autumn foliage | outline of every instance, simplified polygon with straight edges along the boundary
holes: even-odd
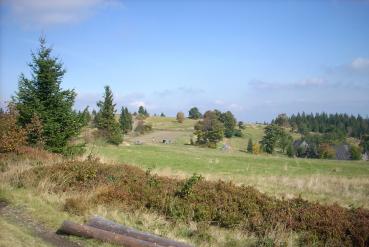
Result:
[[[0,113],[0,153],[15,151],[19,147],[26,143],[27,134],[25,130],[18,126],[17,121],[18,113],[15,108],[11,103],[5,112]]]
[[[180,180],[159,176],[132,166],[124,165],[113,165],[101,164],[95,161],[68,161],[56,165],[36,167],[26,172],[21,176],[21,186],[38,186],[44,178],[53,183],[52,189],[55,193],[74,192],[79,195],[89,192],[91,197],[72,197],[66,200],[65,209],[72,213],[81,214],[92,205],[104,204],[109,205],[113,204],[119,206],[125,210],[132,211],[139,209],[147,209],[162,215],[169,220],[187,222],[194,221],[209,225],[215,225],[226,228],[238,229],[242,231],[251,232],[261,239],[274,229],[282,225],[287,231],[292,231],[298,233],[300,246],[369,246],[369,210],[360,208],[352,209],[344,208],[336,204],[330,205],[309,202],[300,198],[290,199],[279,199],[264,194],[249,186],[237,186],[233,183],[220,181],[214,182],[207,181],[196,175],[186,180]]]

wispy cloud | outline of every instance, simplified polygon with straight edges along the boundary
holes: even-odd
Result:
[[[13,16],[24,25],[28,27],[35,25],[43,27],[48,26],[71,23],[80,21],[92,15],[96,10],[99,7],[115,6],[122,5],[119,0],[5,0],[0,3],[9,6]]]
[[[305,89],[321,87],[329,86],[330,84],[325,78],[315,77],[313,78],[309,78],[302,80],[290,83],[285,83],[271,82],[260,80],[253,80],[248,83],[249,86],[254,89],[261,90],[281,90],[290,89],[288,90],[295,89]]]
[[[170,89],[166,89],[162,91],[156,91],[154,94],[160,97],[166,97],[176,95],[196,95],[201,94],[205,92],[203,89],[196,88],[182,87],[177,87],[179,88]]]
[[[355,58],[350,65],[350,67],[354,70],[361,71],[366,70],[364,71],[369,71],[369,60],[368,58],[364,58],[358,57],[360,58]]]
[[[347,63],[336,66],[327,66],[325,70],[327,74],[332,75],[339,75],[341,76],[346,75],[363,76],[367,78],[369,74],[369,58],[362,57],[358,57]]]

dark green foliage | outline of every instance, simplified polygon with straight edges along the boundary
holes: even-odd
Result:
[[[78,113],[78,115],[80,119],[81,125],[83,126],[87,126],[91,120],[91,118],[92,118],[90,113],[88,109],[89,107],[87,106],[83,111]]]
[[[231,137],[233,136],[233,132],[236,126],[237,122],[237,121],[233,114],[229,111],[220,114],[219,119],[224,125],[225,130],[225,134],[229,134],[227,133],[231,134],[225,137]]]
[[[95,118],[97,127],[102,135],[102,136],[106,138],[108,142],[117,145],[119,145],[123,140],[122,130],[121,130],[118,122],[116,121],[115,116],[116,111],[115,109],[115,105],[113,102],[113,95],[111,90],[109,86],[105,86],[105,94],[104,92],[103,100],[98,102],[97,105],[99,108],[99,112],[97,113]]]
[[[351,159],[354,160],[361,160],[362,156],[362,152],[360,148],[360,147],[352,145],[350,147],[350,151]]]
[[[265,127],[264,134],[264,135],[260,143],[261,144],[264,151],[271,154],[276,146],[280,136],[283,131],[283,129],[277,125],[273,124],[272,124]]]
[[[360,144],[360,146],[363,150],[363,152],[369,152],[369,134],[364,135],[361,139]]]
[[[192,119],[198,119],[202,117],[202,115],[199,111],[197,107],[194,107],[190,109],[189,112],[189,118]]]
[[[106,135],[108,143],[115,144],[113,145],[118,145],[122,143],[123,142],[123,138],[122,131],[118,123],[115,123],[107,129],[107,131]]]
[[[292,143],[291,143],[287,146],[286,153],[288,157],[294,157],[295,154]]]
[[[243,121],[239,121],[238,124],[239,129],[242,129],[240,130],[245,129],[245,125],[244,125]]]
[[[189,196],[192,191],[193,186],[198,182],[204,179],[201,175],[194,174],[189,178],[187,179],[179,191],[176,192],[176,195],[179,197],[183,198]]]
[[[120,116],[119,120],[120,126],[124,133],[128,133],[128,132],[132,131],[132,114],[129,112],[127,107],[122,107]]]
[[[232,130],[226,129],[225,128],[224,135],[226,138],[231,138],[233,135],[234,134]]]
[[[165,115],[166,114],[162,113],[161,112],[160,117],[165,117]]]
[[[306,114],[304,112],[301,114],[293,115],[287,119],[290,126],[291,125],[293,129],[297,129],[302,134],[309,132],[330,133],[334,133],[335,131],[339,135],[360,138],[369,132],[369,119],[361,117],[360,115],[356,116],[350,116],[346,114],[328,114],[326,113]],[[273,122],[277,123],[281,122],[285,123],[285,115],[283,115],[283,118],[278,118]]]
[[[138,115],[145,118],[148,117],[149,117],[149,113],[147,112],[146,108],[145,108],[142,106],[140,106],[138,110]]]
[[[197,144],[203,145],[207,145],[210,147],[215,148],[217,143],[221,140],[222,140],[224,133],[224,127],[223,123],[220,122],[216,113],[217,112],[213,112],[209,111],[204,115],[204,119],[199,121],[195,126],[195,130],[194,134],[197,136]]]
[[[72,109],[76,95],[73,90],[62,90],[61,84],[65,71],[62,64],[59,59],[51,56],[52,49],[45,46],[46,42],[44,38],[40,38],[40,47],[37,53],[32,53],[32,61],[29,65],[31,69],[32,79],[28,79],[22,74],[20,77],[18,91],[14,98],[19,114],[19,122],[23,127],[30,123],[32,118],[36,113],[43,125],[43,130],[42,134],[45,142],[45,147],[49,150],[56,152],[61,152],[71,137],[75,136],[79,133],[81,126],[78,115]]]
[[[226,228],[233,228],[253,234],[259,239],[259,244],[267,246],[272,243],[268,238],[269,233],[279,227],[298,234],[300,245],[307,246],[359,246],[365,247],[369,241],[369,210],[360,208],[354,209],[349,209],[336,205],[323,205],[307,201],[300,198],[281,200],[264,194],[249,186],[237,186],[230,182],[217,181],[212,182],[203,180],[198,176],[194,176],[186,180],[177,180],[166,177],[154,176],[136,167],[125,165],[111,165],[88,161],[80,162],[76,161],[47,166],[40,166],[27,170],[20,175],[20,186],[36,187],[45,179],[53,183],[53,190],[57,193],[78,193],[89,192],[92,197],[80,197],[79,203],[68,203],[68,211],[83,214],[84,205],[108,204],[120,205],[125,211],[146,208],[163,215],[173,221],[190,221],[201,222],[207,225],[215,225]]]
[[[247,146],[247,151],[248,153],[252,153],[253,151],[253,142],[251,138],[249,138]]]
[[[236,129],[233,131],[233,135],[237,137],[243,137],[243,133],[240,129]]]

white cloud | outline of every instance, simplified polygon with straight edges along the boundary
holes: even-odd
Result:
[[[229,107],[230,109],[240,111],[244,109],[244,107],[238,104],[234,103],[230,104]]]
[[[24,24],[28,26],[38,25],[44,27],[59,24],[65,24],[82,20],[93,14],[97,7],[104,6],[121,5],[120,0],[4,0],[3,3],[10,7],[12,15]]]
[[[137,108],[141,106],[146,107],[147,107],[147,104],[143,101],[132,101],[134,102],[130,102],[129,105]]]
[[[369,69],[369,59],[365,58],[363,58],[359,57],[359,58],[354,59],[350,65],[350,66],[353,70],[357,70],[362,71],[360,70],[365,70]]]
[[[336,86],[336,84],[329,83],[327,79],[319,77],[315,77],[313,78],[309,78],[302,80],[294,82],[288,83],[283,83],[271,82],[259,80],[253,80],[248,83],[248,85],[254,89],[261,90],[281,90],[302,89],[307,89],[321,87],[325,87]]]
[[[216,100],[213,102],[217,105],[224,105],[224,101],[219,99],[217,100]]]

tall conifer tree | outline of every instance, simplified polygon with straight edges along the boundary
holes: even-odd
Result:
[[[13,99],[19,112],[19,122],[23,127],[30,123],[36,114],[42,122],[43,126],[42,137],[45,143],[45,147],[49,150],[57,152],[62,152],[68,141],[72,137],[78,135],[81,125],[77,113],[72,109],[76,95],[75,90],[62,90],[61,85],[63,77],[66,72],[59,58],[51,56],[52,49],[47,46],[45,38],[41,37],[39,50],[35,53],[31,53],[32,60],[29,66],[31,70],[31,79],[26,78],[22,73],[20,77],[18,91]]]

